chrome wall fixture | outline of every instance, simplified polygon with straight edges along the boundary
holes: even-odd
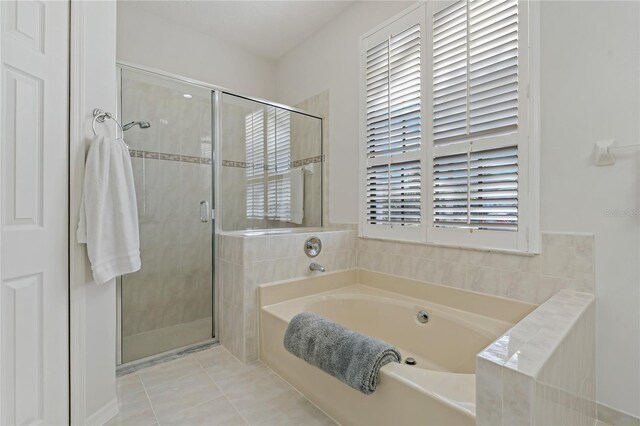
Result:
[[[304,251],[307,256],[312,258],[317,256],[321,253],[322,245],[321,240],[317,237],[314,236],[306,240],[304,244]]]
[[[123,131],[126,131],[137,125],[138,126],[142,129],[146,129],[151,127],[151,123],[144,121],[133,121],[129,123],[128,123],[123,126]]]
[[[96,107],[93,111],[94,118],[92,124],[92,129],[95,136],[97,136],[96,126],[96,122],[101,123],[105,123],[106,119],[110,119],[114,121],[118,126],[121,132],[121,139],[124,135],[124,130],[122,126],[118,120],[110,113]],[[117,132],[116,135],[117,138]]]

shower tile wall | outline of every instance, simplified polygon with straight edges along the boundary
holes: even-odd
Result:
[[[251,224],[246,214],[246,167],[233,167],[222,165],[222,183],[223,187],[220,195],[222,210],[222,226],[224,230],[240,230],[250,228],[266,228],[266,220],[259,223],[254,219]],[[225,102],[220,111],[221,151],[223,160],[246,163],[245,132],[245,116],[256,109],[248,107],[246,103],[240,104]],[[256,106],[251,102],[250,106]]]
[[[212,238],[211,223],[200,222],[199,209],[200,201],[212,199],[211,154],[211,102],[209,92],[188,99],[182,96],[184,91],[171,87],[165,87],[130,78],[125,73],[122,85],[123,107],[122,116],[125,121],[144,120],[152,123],[149,129],[133,128],[126,133],[126,140],[131,150],[139,212],[142,268],[138,272],[124,276],[122,280],[122,361],[125,362],[212,338]]]
[[[302,226],[318,226],[320,219],[324,219],[323,223],[327,225],[328,194],[328,173],[329,167],[327,162],[328,134],[329,91],[325,91],[296,105],[300,109],[324,118],[322,124],[322,143],[323,165],[322,169],[324,176],[325,188],[322,187],[321,181],[322,175],[317,164],[313,166],[314,174],[305,174],[305,216]],[[292,146],[292,159],[299,159],[309,158],[319,155],[317,136],[318,129],[317,124],[310,120],[292,120],[292,140],[299,141]],[[321,218],[322,212],[322,201],[325,207],[325,216]]]

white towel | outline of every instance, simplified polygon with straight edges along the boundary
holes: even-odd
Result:
[[[290,171],[291,205],[291,222],[297,224],[302,224],[304,216],[304,170],[301,166],[300,168],[295,168]]]
[[[91,142],[86,160],[84,184],[77,235],[78,242],[87,244],[87,249],[92,268],[94,279],[97,284],[102,284],[120,275],[137,271],[141,266],[139,246],[139,235],[138,218],[134,183],[130,155],[126,144],[120,139],[116,140],[98,136]]]

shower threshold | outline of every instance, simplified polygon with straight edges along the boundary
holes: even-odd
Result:
[[[151,358],[205,342],[211,340],[211,317],[206,317],[197,320],[156,329],[128,336],[122,336],[122,355],[123,365],[140,360]]]
[[[132,373],[141,369],[164,363],[181,358],[189,354],[202,351],[218,345],[220,344],[218,338],[213,338],[209,340],[189,345],[144,358],[128,362],[117,366],[116,371],[116,376],[119,377]]]

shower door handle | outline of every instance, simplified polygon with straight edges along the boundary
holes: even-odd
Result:
[[[210,213],[209,202],[205,200],[204,200],[200,202],[200,220],[205,223],[209,221],[210,219]]]

